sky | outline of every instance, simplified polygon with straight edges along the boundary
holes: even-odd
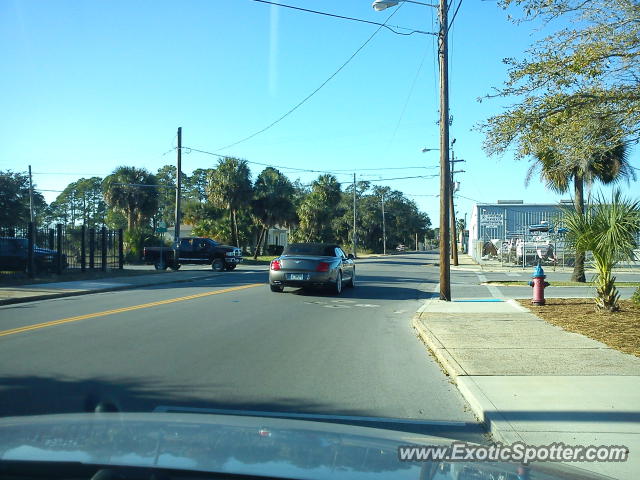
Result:
[[[26,171],[31,164],[35,183],[49,202],[70,182],[86,176],[106,176],[119,165],[141,166],[153,172],[167,164],[175,164],[176,128],[183,127],[183,146],[248,160],[255,179],[265,164],[277,166],[293,180],[311,182],[319,173],[288,170],[284,167],[335,172],[340,182],[350,182],[354,176],[401,191],[431,217],[437,227],[439,211],[438,151],[421,152],[439,146],[438,107],[438,73],[435,36],[422,34],[400,35],[373,25],[313,14],[248,0],[120,1],[37,1],[0,0],[0,50],[4,73],[0,78],[0,131],[0,170]],[[535,180],[525,188],[526,161],[514,161],[512,156],[488,157],[482,150],[483,134],[474,127],[510,104],[507,99],[477,101],[506,79],[505,57],[523,58],[533,40],[549,33],[530,24],[513,25],[495,1],[463,0],[450,32],[450,110],[453,120],[450,133],[458,162],[460,189],[455,203],[458,216],[470,215],[473,203],[512,199],[551,204],[570,196],[553,194]],[[382,23],[392,14],[388,24],[429,32],[437,31],[436,9],[408,3],[376,13],[368,0],[281,0],[286,4]],[[216,166],[217,157],[185,149],[181,160],[184,172]],[[295,111],[269,129],[244,142],[239,141],[267,127],[333,77]],[[621,186],[628,194],[637,191],[637,182]],[[630,163],[640,166],[635,152]],[[356,52],[350,63],[333,75]]]

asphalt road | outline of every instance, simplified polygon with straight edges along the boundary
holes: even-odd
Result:
[[[186,409],[215,409],[341,415],[343,421],[357,423],[355,416],[399,418],[407,421],[391,425],[367,419],[366,424],[482,441],[482,431],[459,393],[416,337],[410,325],[413,314],[437,287],[438,268],[425,266],[435,260],[434,254],[410,254],[357,261],[357,288],[345,290],[340,297],[320,292],[306,293],[290,288],[282,294],[269,292],[265,267],[240,266],[237,270],[204,280],[124,291],[96,294],[0,307],[0,416],[73,412],[91,409],[98,400],[115,404],[121,411],[178,411]],[[475,288],[488,294],[474,276]]]

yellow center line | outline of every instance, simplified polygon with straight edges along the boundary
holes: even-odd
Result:
[[[241,286],[212,291],[191,295],[164,300],[110,310],[88,314],[61,319],[7,330],[0,331],[0,337],[60,325],[79,321],[87,319],[106,316],[131,311],[163,305],[214,295],[237,291],[264,285],[265,284],[250,284]]]

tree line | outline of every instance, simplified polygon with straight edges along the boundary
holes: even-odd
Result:
[[[226,156],[213,167],[196,169],[189,175],[181,173],[182,224],[191,225],[194,235],[207,237],[241,247],[255,255],[271,252],[267,243],[269,229],[277,227],[287,230],[289,241],[320,242],[337,242],[349,248],[353,241],[353,215],[354,183],[342,185],[332,174],[321,175],[310,184],[303,184],[300,180],[292,181],[276,168],[267,167],[253,179],[247,161]],[[165,165],[153,173],[144,168],[121,166],[105,177],[82,178],[68,184],[52,203],[47,204],[40,192],[34,190],[34,212],[38,225],[62,224],[70,226],[121,228],[125,230],[125,244],[131,260],[139,256],[143,246],[167,243],[158,231],[162,222],[171,229],[175,218],[176,166]],[[355,186],[356,220],[356,238],[359,251],[381,252],[383,248],[382,199],[384,195],[387,246],[391,248],[399,244],[413,245],[416,234],[420,240],[434,238],[429,217],[399,191],[360,180]],[[0,171],[0,226],[23,224],[29,221],[29,196],[28,177],[22,172]]]

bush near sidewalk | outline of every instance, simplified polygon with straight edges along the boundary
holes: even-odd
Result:
[[[634,250],[636,246],[636,236],[640,228],[640,202],[624,198],[619,190],[615,190],[612,195],[611,200],[606,200],[602,197],[598,197],[594,203],[587,206],[586,211],[582,213],[569,209],[565,209],[563,220],[567,229],[566,239],[569,245],[579,252],[592,252],[594,266],[597,272],[595,282],[597,295],[595,301],[597,310],[614,312],[619,309],[620,295],[615,285],[616,277],[612,275],[613,268],[621,261],[634,259]]]
[[[631,298],[632,302],[640,306],[640,287],[638,287],[634,293]]]

